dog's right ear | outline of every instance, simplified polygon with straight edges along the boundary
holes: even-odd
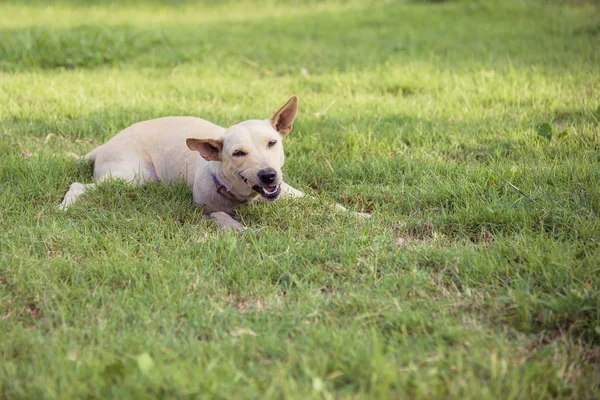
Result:
[[[298,100],[296,96],[292,96],[282,107],[273,114],[269,121],[272,127],[277,131],[283,136],[287,135],[292,129],[293,123],[296,116],[298,105]]]
[[[202,157],[208,161],[221,161],[221,153],[223,145],[223,139],[216,140],[212,139],[186,138],[186,143],[189,149],[193,151],[198,151]]]

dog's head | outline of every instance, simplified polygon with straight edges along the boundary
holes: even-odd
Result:
[[[225,173],[233,186],[230,190],[236,193],[235,186],[246,185],[267,199],[273,201],[279,197],[282,180],[282,167],[284,163],[284,155],[282,140],[291,130],[297,111],[297,97],[293,95],[269,120],[249,120],[230,127],[226,130],[223,137],[217,140],[211,139],[188,138],[186,142],[190,150],[198,151],[205,160],[220,162]]]

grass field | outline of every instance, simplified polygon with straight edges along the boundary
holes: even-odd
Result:
[[[0,3],[0,398],[365,398],[418,398],[497,399],[597,398],[600,384],[600,6],[596,1],[323,1],[213,2],[161,4],[157,1],[110,4],[106,2]],[[72,153],[83,154],[135,121],[170,115],[195,115],[225,126],[250,118],[268,118],[292,93],[300,97],[300,111],[292,133],[286,139],[286,180],[315,196],[317,200],[283,201],[240,209],[236,217],[253,229],[241,234],[220,232],[194,204],[188,188],[155,184],[133,189],[111,181],[62,214],[55,208],[72,181],[91,182],[91,167],[76,165]],[[331,214],[327,204],[334,201],[375,216],[364,224],[344,214]]]

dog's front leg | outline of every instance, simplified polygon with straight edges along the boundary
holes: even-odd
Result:
[[[351,211],[347,209],[341,205],[337,203],[335,203],[335,206],[338,211],[349,212],[353,214],[355,216],[362,219],[367,219],[371,217],[371,214],[366,213],[358,212]]]
[[[226,230],[232,229],[236,231],[240,231],[244,230],[244,226],[233,218],[228,214],[219,210],[218,212],[213,212],[208,215],[218,224],[221,229]]]
[[[287,184],[287,183],[283,182],[281,185],[281,189],[282,195],[283,197],[296,198],[304,197],[305,195],[304,193],[294,188]]]
[[[305,195],[304,193],[292,187],[285,183],[282,183],[282,196],[294,198],[304,197]],[[372,214],[357,212],[350,211],[341,205],[335,202],[335,206],[338,211],[349,212],[358,217],[362,219],[370,218]]]

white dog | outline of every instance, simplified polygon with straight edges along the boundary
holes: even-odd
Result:
[[[107,142],[87,154],[83,158],[94,162],[94,176],[97,182],[111,178],[122,178],[131,183],[141,185],[149,181],[159,181],[169,183],[184,180],[192,190],[195,202],[203,206],[206,213],[224,229],[242,230],[243,226],[230,216],[235,205],[251,202],[261,198],[271,201],[277,200],[281,195],[301,198],[304,194],[283,182],[281,169],[284,163],[282,140],[291,130],[297,111],[297,99],[294,95],[269,120],[248,120],[226,129],[199,118],[191,117],[168,117],[139,122],[123,130]],[[70,186],[59,208],[64,210],[86,191],[94,188],[96,184],[83,184],[76,182]],[[355,213],[358,217],[369,217],[369,214]],[[336,204],[337,209],[347,211],[344,207]]]

